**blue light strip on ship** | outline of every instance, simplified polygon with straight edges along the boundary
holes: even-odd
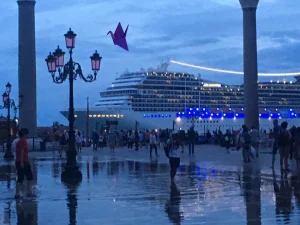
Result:
[[[209,119],[207,118],[214,119],[242,119],[246,116],[243,112],[245,110],[241,109],[240,110],[241,112],[238,112],[233,109],[230,108],[226,110],[224,110],[217,108],[217,110],[211,110],[207,108],[187,108],[185,112],[177,112],[176,115],[177,118],[190,118],[195,117],[203,119]],[[259,118],[264,119],[279,119],[286,118],[293,119],[300,118],[300,113],[297,113],[296,110],[292,109],[280,110],[276,109],[275,112],[271,112],[271,111],[265,108],[263,111],[258,114]]]

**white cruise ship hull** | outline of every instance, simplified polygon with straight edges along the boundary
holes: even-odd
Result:
[[[222,119],[216,118],[208,119],[194,119],[194,122],[190,119],[182,118],[177,118],[175,112],[169,112],[149,113],[126,110],[107,111],[103,110],[91,109],[89,115],[88,123],[89,125],[89,132],[95,129],[101,130],[101,126],[106,126],[106,121],[118,121],[118,130],[135,130],[135,123],[138,122],[138,130],[173,129],[173,121],[175,121],[174,128],[177,130],[184,130],[186,131],[194,124],[195,130],[199,133],[204,133],[208,130],[212,131],[220,129],[223,132],[227,130],[239,130],[244,123],[244,118],[238,118],[234,119],[226,118]],[[87,111],[79,110],[74,112],[76,116],[75,121],[75,127],[85,133],[87,124]],[[268,131],[273,128],[273,119],[266,119],[260,118],[260,131],[264,130]],[[288,122],[289,126],[300,126],[300,118],[295,118],[291,119],[283,118],[279,120],[279,124],[284,121]],[[63,111],[61,112],[66,118],[68,115],[68,111]]]

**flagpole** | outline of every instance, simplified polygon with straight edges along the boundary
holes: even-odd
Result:
[[[88,148],[89,144],[89,97],[87,97],[87,108],[86,113],[87,111],[86,116],[86,145]]]
[[[186,94],[187,90],[186,83],[187,82],[187,78],[185,76],[185,107],[184,111],[185,111],[187,107],[186,102],[186,96],[187,92]]]
[[[199,84],[199,97],[198,95],[199,99],[199,103],[198,101],[199,105],[199,111],[200,109],[201,104],[200,106],[201,98],[201,74],[198,74]]]

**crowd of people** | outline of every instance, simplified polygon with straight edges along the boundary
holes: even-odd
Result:
[[[212,133],[208,130],[205,136],[206,138],[205,142],[211,144],[216,144],[225,147],[228,153],[234,150],[242,150],[242,156],[245,163],[250,163],[252,158],[259,158],[260,147],[271,147],[273,155],[272,160],[272,168],[274,165],[277,152],[279,150],[281,170],[289,171],[288,158],[297,160],[297,165],[300,166],[300,150],[298,146],[300,146],[300,128],[293,127],[289,130],[287,129],[288,123],[283,121],[279,127],[278,120],[274,120],[274,128],[269,131],[260,131],[253,126],[250,130],[245,124],[239,131],[228,130],[223,134],[221,130],[217,130]],[[199,135],[192,126],[186,133],[184,130],[175,131],[168,129],[151,130],[138,131],[138,130],[99,132],[95,130],[92,132],[90,141],[94,151],[100,150],[107,146],[109,147],[111,153],[115,153],[115,147],[126,147],[130,150],[138,150],[142,148],[149,149],[149,154],[151,158],[154,150],[155,156],[158,156],[158,148],[168,146],[168,140],[172,143],[176,143],[180,152],[183,153],[187,144],[188,148],[188,155],[194,155],[194,145],[198,142]],[[59,149],[60,156],[67,150],[68,138],[68,131],[61,134],[54,130],[53,141],[54,148]],[[83,146],[86,142],[78,130],[76,133],[76,144],[79,154]]]
[[[268,135],[266,131],[261,132],[253,126],[250,131],[245,124],[240,131],[233,131],[227,130],[223,135],[221,131],[214,131],[212,135],[208,130],[206,136],[207,143],[215,144],[219,144],[226,147],[228,153],[230,153],[230,147],[235,147],[235,150],[241,150],[244,163],[250,163],[252,158],[259,158],[259,150],[261,146],[267,147],[272,145],[272,168],[274,168],[277,152],[279,152],[280,167],[283,172],[290,172],[289,161],[295,159],[297,163],[297,169],[300,169],[300,127],[293,126],[290,130],[287,122],[282,122],[279,127],[278,120],[273,121],[274,128],[270,131]],[[158,155],[158,148],[163,148],[165,156],[169,158],[170,168],[170,177],[173,182],[180,163],[180,158],[185,149],[185,145],[188,144],[188,151],[189,155],[194,155],[194,146],[197,141],[198,135],[192,126],[187,132],[181,130],[177,131],[167,129],[163,130],[141,131],[111,131],[98,133],[95,129],[91,135],[91,142],[94,151],[105,148],[103,147],[107,145],[112,153],[115,153],[115,146],[126,147],[131,150],[139,151],[140,148],[149,148],[149,154],[151,158],[154,150],[156,158]],[[26,140],[28,136],[28,130],[24,128],[19,131],[19,140],[16,145],[16,166],[18,179],[17,180],[16,193],[15,198],[20,198],[21,189],[25,176],[27,179],[27,196],[35,196],[32,192],[32,173],[28,155],[28,144]],[[58,149],[60,156],[67,151],[69,139],[69,135],[66,131],[60,134],[56,129],[53,133],[53,148]],[[85,142],[80,131],[76,131],[75,138],[78,153],[82,152],[82,146]]]
[[[233,150],[242,150],[242,154],[244,163],[250,163],[252,158],[259,158],[260,148],[267,148],[271,147],[272,151],[272,163],[271,167],[274,168],[277,152],[279,152],[280,167],[282,171],[289,172],[289,160],[296,160],[297,168],[300,168],[300,127],[293,126],[292,128],[288,129],[288,123],[285,121],[279,125],[277,120],[273,120],[273,129],[271,129],[269,133],[265,130],[261,132],[253,126],[251,130],[245,125],[243,125],[241,130],[236,131],[232,131],[228,130],[223,135],[221,131],[216,132],[212,135],[208,132],[206,135],[208,139],[212,140],[215,144],[219,144],[226,147],[228,153],[230,153],[230,147],[233,147]]]

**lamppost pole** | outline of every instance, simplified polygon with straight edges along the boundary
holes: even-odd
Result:
[[[78,167],[76,158],[77,154],[75,143],[75,138],[74,123],[75,119],[74,112],[74,81],[78,77],[86,82],[92,82],[96,80],[97,73],[100,69],[100,65],[102,57],[96,52],[90,57],[91,59],[93,74],[90,74],[85,77],[82,72],[81,65],[73,60],[72,54],[75,47],[75,39],[77,35],[70,29],[65,35],[66,44],[69,54],[69,61],[64,65],[64,57],[65,53],[58,47],[52,54],[51,52],[45,61],[46,62],[54,83],[60,84],[64,82],[69,78],[69,113],[68,117],[69,123],[69,140],[67,154],[67,161],[64,172],[61,174],[62,181],[69,183],[78,183],[82,180],[82,175]],[[58,75],[55,73],[58,72]]]
[[[14,159],[14,156],[11,150],[11,128],[10,113],[11,108],[14,108],[16,114],[16,110],[21,107],[21,105],[23,101],[23,95],[20,95],[19,98],[19,104],[17,107],[13,99],[10,98],[10,95],[12,86],[9,82],[5,87],[6,87],[6,91],[4,92],[2,96],[3,98],[3,106],[0,106],[1,109],[7,109],[7,144],[6,151],[4,157],[5,159],[10,160]]]
[[[8,93],[7,106],[7,151],[5,153],[4,158],[9,158],[14,159],[14,156],[11,151],[11,131],[10,114],[10,106],[11,108],[10,100],[10,96]]]
[[[77,164],[76,159],[77,154],[76,150],[75,141],[74,122],[75,119],[74,114],[74,72],[72,54],[72,49],[70,49],[69,54],[70,54],[70,58],[68,63],[69,65],[69,97],[69,114],[68,118],[69,122],[69,149],[67,152],[67,165],[65,166],[70,166],[72,167]]]

